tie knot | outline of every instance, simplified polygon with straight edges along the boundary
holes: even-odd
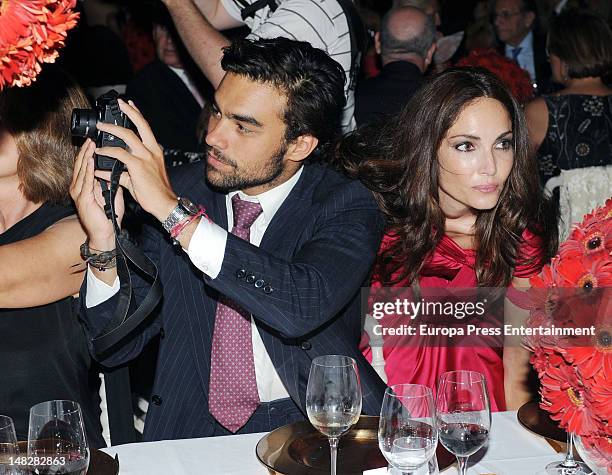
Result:
[[[262,212],[262,206],[257,202],[252,202],[239,199],[241,198],[237,194],[232,197],[232,203],[234,222],[234,228],[249,229],[253,223]]]

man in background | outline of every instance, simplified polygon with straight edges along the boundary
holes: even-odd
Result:
[[[376,50],[382,57],[383,68],[378,76],[364,81],[357,90],[356,101],[356,118],[359,126],[383,117],[399,113],[420,85],[425,71],[431,62],[436,48],[435,40],[436,36],[435,24],[432,17],[415,7],[402,7],[390,10],[383,19],[381,30],[375,37]]]
[[[196,123],[207,98],[212,97],[212,88],[195,65],[191,63],[189,56],[184,50],[167,12],[162,5],[153,18],[152,34],[155,45],[157,59],[143,68],[127,86],[126,95],[132,99],[150,125],[156,137],[165,150],[179,150],[183,152],[197,152],[201,150],[196,131]]]
[[[503,45],[503,54],[516,62],[529,73],[532,82],[538,93],[545,93],[551,91],[551,70],[546,55],[546,38],[536,32],[537,18],[537,8],[534,0],[496,0],[493,14],[495,27],[498,38]]]

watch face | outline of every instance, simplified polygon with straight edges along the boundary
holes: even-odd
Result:
[[[197,213],[198,211],[198,207],[187,198],[181,197],[178,201],[181,206],[190,214],[193,215]]]

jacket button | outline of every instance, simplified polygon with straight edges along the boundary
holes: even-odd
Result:
[[[301,348],[304,350],[310,350],[312,348],[312,344],[308,341],[303,341],[301,344]]]
[[[260,279],[254,283],[254,285],[256,288],[260,288],[264,286],[265,282],[264,280]]]
[[[236,278],[241,279],[245,277],[246,275],[246,270],[242,269],[241,269],[237,271],[235,275],[236,275]]]
[[[269,285],[265,285],[263,288],[263,292],[267,294],[268,294],[272,293],[274,289]]]
[[[158,395],[153,395],[152,397],[152,401],[154,405],[160,406],[162,403],[162,398]]]
[[[161,328],[160,331],[160,337],[161,339],[165,338],[165,332],[164,328]]]
[[[254,282],[255,282],[256,278],[255,275],[254,275],[251,274],[246,277],[246,282],[250,284]]]

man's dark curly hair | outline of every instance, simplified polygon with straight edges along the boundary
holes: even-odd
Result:
[[[273,39],[239,40],[224,49],[221,65],[226,72],[246,77],[254,81],[270,84],[279,89],[286,97],[286,108],[284,112],[284,122],[286,126],[285,139],[288,144],[302,135],[311,135],[317,138],[319,143],[313,154],[320,155],[325,154],[340,132],[341,115],[345,102],[344,90],[345,74],[341,66],[323,51],[313,47],[308,43],[282,38]]]

